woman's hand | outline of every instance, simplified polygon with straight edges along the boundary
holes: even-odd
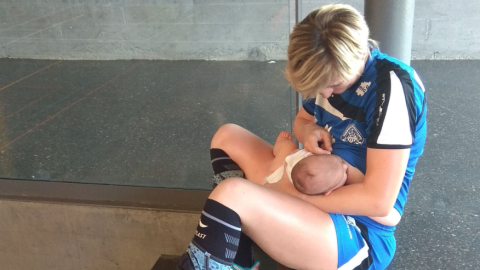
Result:
[[[304,147],[306,150],[315,154],[330,154],[332,150],[331,136],[329,132],[323,128],[319,126],[314,123],[314,117],[305,111],[306,110],[302,107],[298,113],[295,119],[294,124],[294,134],[297,140],[304,145]],[[321,143],[321,147],[319,146],[319,142]]]
[[[305,149],[306,150],[315,154],[330,154],[332,150],[331,134],[323,128],[313,123],[306,123],[303,128],[304,140],[303,144]]]

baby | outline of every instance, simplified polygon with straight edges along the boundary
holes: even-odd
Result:
[[[284,177],[288,178],[299,192],[309,195],[328,195],[335,189],[344,185],[363,181],[363,174],[356,168],[346,162],[338,156],[333,154],[315,155],[307,151],[298,149],[296,144],[292,140],[292,135],[287,132],[281,132],[278,136],[275,142],[273,151],[274,157],[270,168],[271,174],[265,178],[265,182],[274,183],[280,180]]]
[[[361,183],[364,179],[364,174],[357,168],[351,165],[339,156],[334,154],[315,155],[304,150],[299,150],[296,145],[292,140],[292,135],[286,132],[281,132],[275,142],[273,152],[274,156],[270,168],[271,174],[265,178],[265,182],[274,183],[286,177],[290,180],[298,191],[304,194],[311,195],[317,195],[319,194],[328,195],[334,190],[346,184]],[[391,224],[392,227],[399,222],[401,217],[398,211],[393,208],[386,217],[369,217],[374,220],[383,224]],[[357,162],[356,166],[363,166]]]

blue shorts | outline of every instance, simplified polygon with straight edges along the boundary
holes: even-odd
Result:
[[[394,236],[395,227],[382,225],[364,216],[350,216],[338,214],[330,214],[336,230],[338,251],[338,262],[337,266],[339,270],[369,270],[373,269],[378,270],[382,270],[386,268],[392,260],[396,249],[396,242]]]

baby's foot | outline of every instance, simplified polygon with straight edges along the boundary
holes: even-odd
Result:
[[[289,133],[285,131],[281,131],[283,132],[280,132],[275,142],[275,144],[279,143],[279,142],[287,140],[291,140],[292,138],[292,134]]]

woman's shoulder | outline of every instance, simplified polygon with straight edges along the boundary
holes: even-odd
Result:
[[[368,85],[371,90],[369,94],[376,97],[376,99],[381,99],[383,94],[388,98],[390,92],[395,89],[402,89],[406,94],[411,93],[423,100],[423,94],[425,90],[424,86],[417,72],[410,66],[402,62],[395,58],[381,52],[377,49],[373,49],[371,56],[371,60],[363,79],[364,80],[363,84]]]
[[[373,49],[371,56],[373,60],[375,68],[374,71],[377,75],[384,75],[389,74],[392,72],[399,74],[409,75],[407,76],[402,76],[401,80],[402,79],[414,80],[418,77],[414,68],[393,57],[381,52],[379,49]]]

